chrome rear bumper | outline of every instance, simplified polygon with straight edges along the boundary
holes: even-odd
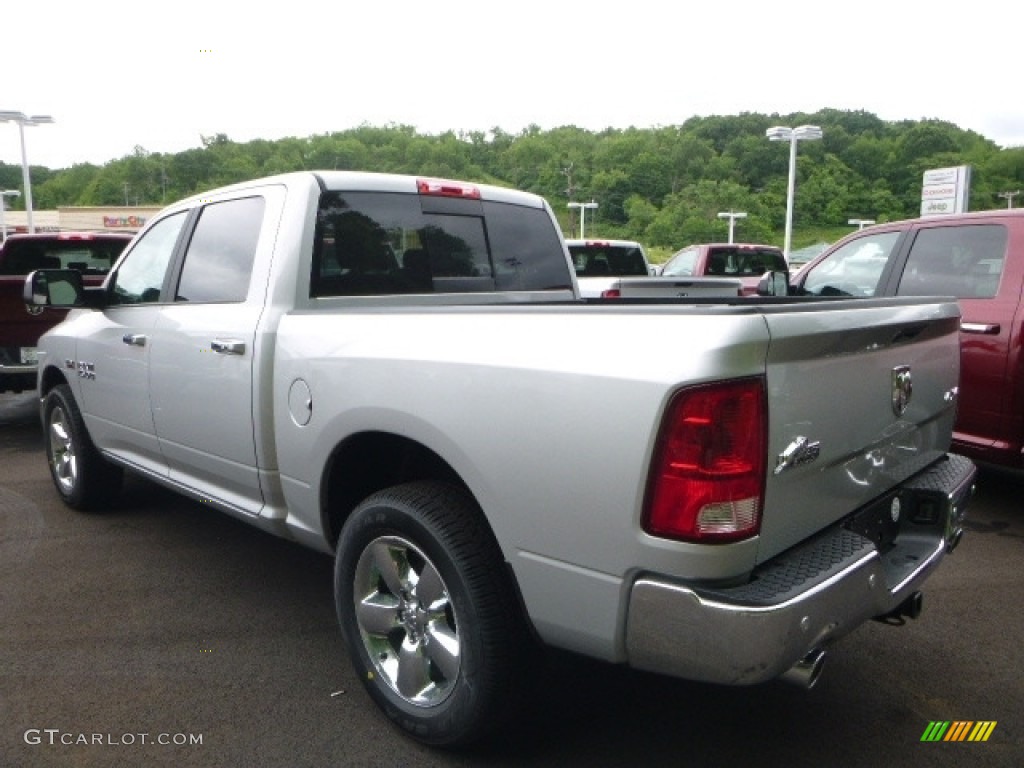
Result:
[[[963,520],[977,474],[974,465],[963,457],[952,455],[900,486],[900,496],[913,502],[893,546],[882,554],[871,540],[845,527],[834,527],[757,568],[748,584],[720,589],[674,583],[654,577],[640,577],[632,587],[626,630],[627,655],[631,666],[689,679],[732,685],[754,684],[778,677],[807,656],[872,618],[890,614],[916,591],[961,536]]]

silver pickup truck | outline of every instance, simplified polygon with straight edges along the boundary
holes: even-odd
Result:
[[[918,615],[923,581],[958,541],[975,470],[971,463],[947,452],[958,398],[958,305],[928,298],[853,300],[741,297],[644,303],[583,301],[553,213],[542,197],[455,181],[330,171],[289,174],[211,191],[166,208],[130,244],[101,288],[85,287],[74,270],[42,270],[25,279],[25,300],[33,305],[75,308],[39,342],[39,387],[46,451],[56,490],[71,508],[102,510],[116,494],[123,469],[138,473],[264,529],[334,555],[337,614],[351,660],[373,699],[399,727],[427,744],[456,745],[479,739],[504,723],[535,670],[533,651],[544,644],[655,672],[735,686],[783,677],[809,687],[832,643],[868,619]]]

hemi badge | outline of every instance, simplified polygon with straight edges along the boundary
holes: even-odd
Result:
[[[783,452],[778,455],[774,474],[778,475],[790,468],[815,461],[820,456],[820,441],[811,441],[806,437],[798,436],[789,444]]]

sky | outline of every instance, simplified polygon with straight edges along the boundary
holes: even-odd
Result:
[[[961,5],[910,0],[863,0],[847,6],[825,0],[788,2],[633,0],[622,3],[569,0],[455,0],[293,1],[274,3],[173,2],[9,0],[0,7],[0,110],[52,116],[54,123],[24,129],[28,163],[56,169],[83,163],[102,164],[136,152],[175,153],[202,146],[201,137],[223,134],[235,142],[320,135],[364,125],[409,125],[424,133],[552,128],[573,125],[590,130],[678,125],[691,118],[752,112],[780,116],[826,108],[869,111],[886,121],[940,119],[977,132],[1001,146],[1024,146],[1024,106],[1017,97],[1017,27],[1004,0],[977,0]],[[0,123],[0,162],[21,165],[21,147],[17,125]]]

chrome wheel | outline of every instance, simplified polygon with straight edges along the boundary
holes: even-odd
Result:
[[[49,456],[55,479],[61,491],[65,494],[70,494],[75,488],[78,478],[78,468],[74,441],[68,423],[67,415],[62,407],[58,406],[51,410],[48,422],[49,438],[48,442]]]
[[[353,594],[356,621],[363,644],[377,675],[405,701],[419,707],[431,707],[446,701],[457,681],[461,667],[460,640],[455,613],[448,589],[434,564],[412,543],[396,535],[373,539],[361,553],[354,573]]]

